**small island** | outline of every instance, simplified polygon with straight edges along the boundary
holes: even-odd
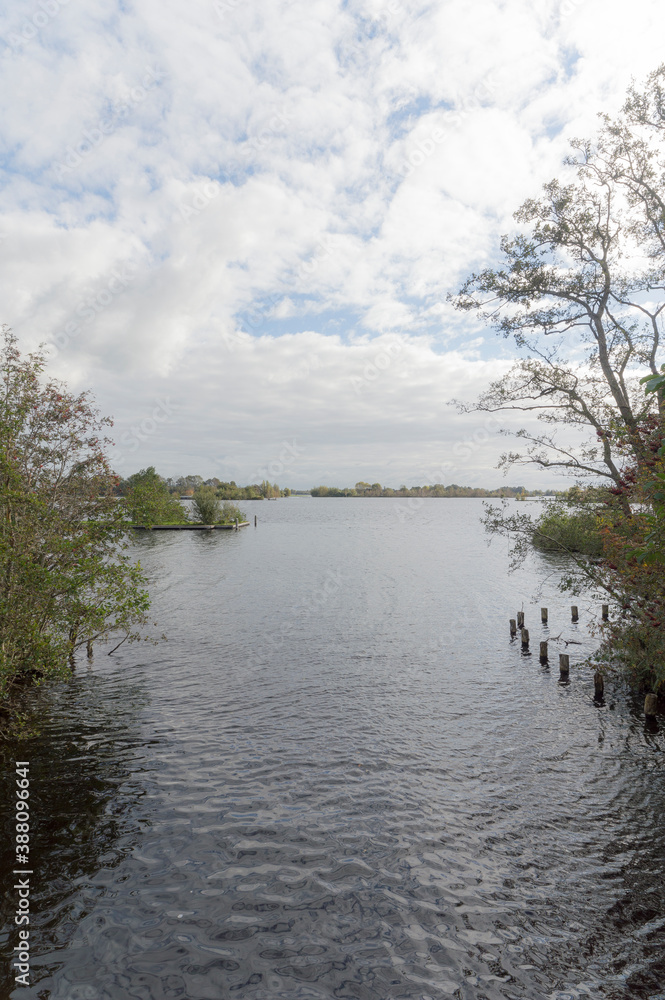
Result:
[[[244,512],[229,499],[225,498],[225,491],[214,483],[195,482],[196,487],[181,497],[176,482],[175,487],[157,473],[153,465],[119,481],[117,488],[118,500],[124,504],[127,517],[134,530],[236,530],[249,524]],[[185,507],[182,500],[191,500],[191,506]]]

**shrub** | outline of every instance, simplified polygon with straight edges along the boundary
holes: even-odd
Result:
[[[221,523],[233,523],[237,517],[239,523],[246,521],[246,515],[236,506],[230,502],[226,501],[222,506],[221,515]]]
[[[536,524],[533,534],[533,546],[542,551],[574,552],[596,557],[602,555],[602,539],[599,527],[599,519],[595,509],[587,509],[570,512],[564,509],[557,509],[550,507]]]
[[[221,514],[221,509],[220,502],[215,493],[214,489],[209,487],[204,487],[193,493],[192,512],[197,523],[212,525],[220,522]]]

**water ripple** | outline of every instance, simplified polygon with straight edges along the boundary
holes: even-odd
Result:
[[[32,987],[13,990],[5,969],[4,995],[23,1000],[166,1000],[353,998],[360,1000],[536,1000],[540,998],[661,998],[665,973],[665,851],[662,734],[646,728],[626,693],[609,685],[605,705],[593,706],[593,681],[574,667],[592,642],[556,592],[545,593],[552,627],[577,640],[569,688],[508,641],[507,621],[523,603],[536,641],[541,627],[533,591],[552,571],[545,557],[537,556],[518,575],[507,577],[502,546],[485,547],[475,501],[429,501],[406,520],[395,515],[397,501],[294,500],[260,505],[260,528],[208,537],[156,536],[137,540],[139,555],[153,582],[154,610],[170,641],[156,648],[134,647],[81,666],[74,681],[44,693],[43,733],[20,751],[32,760],[37,875]],[[7,902],[4,940],[11,949],[14,931]]]

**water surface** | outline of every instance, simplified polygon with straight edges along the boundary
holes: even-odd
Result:
[[[35,883],[33,987],[13,989],[8,978],[3,996],[57,1000],[339,998],[424,1000],[564,997],[663,998],[665,902],[663,737],[623,692],[608,687],[606,703],[594,706],[592,679],[576,665],[594,645],[588,629],[600,601],[580,599],[581,623],[570,624],[569,602],[556,592],[557,562],[538,554],[519,572],[509,577],[504,543],[485,544],[479,500],[428,500],[410,507],[405,500],[294,499],[245,505],[260,524],[237,532],[143,534],[135,544],[151,581],[154,617],[169,642],[127,647],[80,663],[74,680],[44,693],[41,734],[19,750],[32,764]],[[550,634],[571,654],[571,685],[508,640],[508,619],[524,606],[535,652],[544,633],[534,596],[539,585],[550,611]]]

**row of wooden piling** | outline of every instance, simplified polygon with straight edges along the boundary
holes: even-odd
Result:
[[[519,629],[521,639],[522,653],[528,653],[530,640],[529,631],[525,626],[525,616],[523,611],[518,611],[516,619],[510,619],[510,632],[511,638],[516,638]],[[569,682],[570,664],[569,654],[559,653],[560,682]],[[599,670],[594,673],[594,698],[597,702],[602,700],[604,693],[604,676]],[[648,694],[645,699],[644,712],[647,717],[654,717],[657,713],[658,700],[656,694]],[[548,641],[540,641],[540,663],[544,665],[549,664],[548,647]],[[541,607],[541,622],[543,626],[548,626],[548,608]],[[578,605],[571,607],[571,621],[576,624],[579,620]],[[609,604],[603,604],[601,611],[602,620],[609,620]]]
[[[523,611],[518,611],[516,619],[510,619],[511,629],[511,635],[516,634],[517,629],[523,629],[525,620]],[[573,605],[571,608],[571,621],[576,624],[579,620],[579,615],[578,606]],[[548,625],[548,607],[541,607],[541,623],[546,626]],[[603,604],[601,608],[601,616],[604,621],[609,620],[609,604]]]
[[[569,680],[570,665],[569,654],[560,653],[559,660],[560,675],[562,680]],[[547,639],[539,642],[540,647],[539,658],[542,665],[549,664],[548,644]],[[528,629],[522,626],[520,629],[521,643],[523,652],[529,651],[530,638]],[[511,637],[517,636],[517,629],[515,619],[510,619]],[[599,693],[602,697],[603,689],[603,679],[601,674],[597,672],[596,676],[599,682],[597,685],[600,689]],[[520,612],[522,619],[524,615]]]

